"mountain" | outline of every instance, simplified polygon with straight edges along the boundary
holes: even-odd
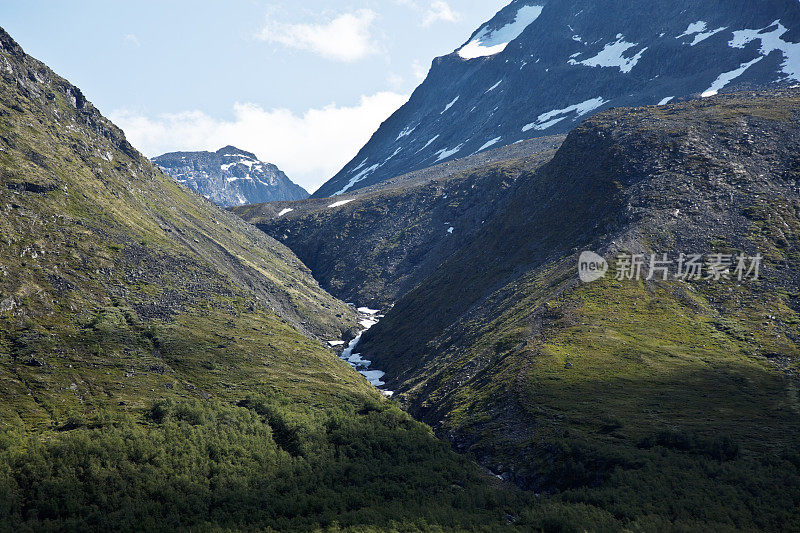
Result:
[[[177,183],[134,149],[77,88],[33,59],[0,28],[0,425],[0,531],[794,531],[800,529],[800,432],[797,340],[800,336],[800,91],[790,89],[720,96],[675,105],[606,111],[586,121],[563,140],[522,143],[399,177],[385,196],[433,213],[397,217],[411,238],[430,243],[432,271],[411,288],[387,277],[400,299],[356,347],[387,373],[399,401],[449,443],[377,391],[321,342],[352,337],[356,312],[321,289],[302,262],[284,245]],[[614,279],[626,267],[617,254],[680,253],[763,256],[761,276],[737,278],[717,270],[720,279]],[[380,202],[380,187],[324,203],[327,210],[362,203],[353,213],[401,215]],[[456,215],[469,232],[455,248],[418,225],[441,224],[442,215]],[[592,266],[608,260],[608,276],[585,284],[577,276],[579,253],[592,250]],[[349,245],[359,233],[337,219]],[[404,245],[387,259],[407,265]],[[479,227],[472,209],[488,216]],[[442,194],[427,200],[424,186]]]
[[[784,530],[798,527],[795,502],[800,495],[800,450],[798,446],[800,365],[800,89],[725,95],[666,106],[611,110],[594,116],[570,133],[551,161],[518,177],[513,196],[491,222],[389,310],[385,318],[364,335],[357,351],[387,373],[383,379],[410,412],[500,476],[539,493],[558,494],[559,500],[601,507],[619,517],[640,516],[638,530],[672,530],[668,520],[688,520],[687,529],[737,529]],[[578,279],[579,256],[593,250],[597,266],[605,259],[608,273],[589,283]],[[701,277],[677,275],[695,253],[700,255]],[[741,255],[751,276],[736,274]],[[627,264],[644,263],[639,277]]]
[[[214,394],[222,385],[195,373],[203,362],[237,366],[249,343],[283,335],[285,340],[273,343],[272,358],[290,354],[295,342],[310,352],[317,368],[338,368],[318,342],[343,336],[356,322],[356,313],[321,289],[309,271],[289,249],[229,213],[175,183],[127,143],[123,133],[99,113],[81,91],[26,54],[6,33],[0,33],[1,92],[0,99],[0,228],[3,244],[0,254],[0,299],[2,306],[0,341],[4,425],[14,422],[24,426],[46,424],[73,408],[93,410],[122,401],[133,407],[150,400],[150,391],[177,382],[180,389]],[[245,340],[234,324],[248,321],[266,336]],[[179,354],[193,345],[204,347],[185,360]],[[217,322],[213,332],[202,332],[207,321]],[[77,387],[66,402],[63,396],[74,382]]]
[[[227,146],[215,152],[177,152],[165,154],[154,158],[153,162],[180,183],[185,185],[220,206],[227,207],[266,202],[299,200],[309,197],[307,191],[293,182],[275,165],[259,161],[255,155],[231,146]]]
[[[800,79],[800,11],[795,0],[713,0],[708,2],[655,0],[514,0],[478,30],[454,53],[435,59],[427,77],[403,107],[390,117],[350,163],[312,195],[316,198],[332,196],[365,187],[414,170],[525,139],[568,132],[587,116],[612,107],[650,105],[714,94],[722,90],[794,82]]]
[[[548,161],[562,141],[563,137],[548,137],[523,142],[462,159],[447,162],[383,182],[379,187],[365,188],[337,199],[311,199],[294,202],[269,203],[235,208],[233,212],[292,249],[310,269],[323,288],[342,300],[378,309],[386,309],[434,271],[446,258],[471,240],[480,229],[503,209],[518,177]]]
[[[173,531],[177,530],[278,531],[474,530],[507,528],[510,520],[525,524],[527,511],[538,504],[493,480],[381,395],[322,342],[345,337],[357,322],[356,312],[321,289],[306,267],[283,245],[177,183],[136,151],[120,130],[102,116],[80,90],[31,57],[0,28],[0,398],[0,531]]]

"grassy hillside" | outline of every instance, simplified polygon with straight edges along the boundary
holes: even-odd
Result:
[[[507,525],[507,505],[518,497],[487,482],[487,477],[385,398],[319,341],[338,338],[355,324],[355,312],[319,288],[306,267],[287,248],[164,176],[126,142],[122,133],[86,101],[79,90],[30,57],[0,29],[0,423],[0,531],[234,529],[312,530],[318,527],[426,529],[432,525],[460,528]]]
[[[791,91],[733,95],[672,106],[613,110],[591,119],[569,136],[553,160],[534,173],[519,178],[520,187],[503,214],[393,308],[386,318],[365,336],[360,350],[390,377],[388,382],[411,412],[496,473],[524,487],[552,494],[555,500],[597,506],[633,528],[661,530],[680,522],[695,528],[784,530],[798,527],[800,406],[798,395],[800,197],[798,193],[800,94]],[[740,253],[765,255],[760,281],[615,281],[614,258],[620,253]],[[578,252],[595,249],[612,263],[610,279],[586,285],[577,280]]]
[[[228,371],[236,368],[246,380],[262,381],[265,376],[284,376],[284,370],[263,363],[296,350],[310,354],[309,372],[330,373],[339,366],[310,336],[337,338],[355,322],[352,310],[320,289],[306,268],[288,249],[168,179],[129,146],[120,132],[85,101],[80,91],[25,54],[3,33],[1,56],[3,90],[0,97],[0,200],[1,272],[0,281],[0,345],[5,397],[16,401],[2,403],[2,409],[21,421],[48,424],[70,409],[148,399],[153,390],[195,395],[218,393],[224,385],[212,376],[215,369],[232,378]],[[258,351],[259,361],[251,361],[239,351],[242,344]],[[341,369],[343,384],[357,381]]]

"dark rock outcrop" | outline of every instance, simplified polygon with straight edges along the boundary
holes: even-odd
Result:
[[[480,229],[502,211],[520,174],[536,168],[551,158],[563,138],[555,137],[533,140],[418,171],[336,199],[312,199],[295,202],[282,202],[236,208],[234,212],[293,250],[311,270],[324,288],[342,300],[384,310],[413,288],[454,252],[467,244]]]

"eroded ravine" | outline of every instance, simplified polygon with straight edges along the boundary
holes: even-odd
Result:
[[[372,361],[364,359],[360,353],[354,353],[364,333],[378,323],[384,316],[377,310],[370,309],[366,307],[361,307],[357,309],[359,316],[359,322],[362,327],[358,334],[344,349],[339,356],[361,374],[375,387],[386,396],[393,396],[393,391],[384,389],[385,383],[382,379],[385,375],[383,371],[371,368]],[[334,348],[344,345],[344,341],[330,341],[329,344]]]

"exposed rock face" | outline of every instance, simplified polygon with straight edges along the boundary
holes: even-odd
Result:
[[[796,82],[800,77],[800,12],[796,0],[673,1],[669,0],[514,0],[481,28],[457,51],[435,60],[428,76],[408,102],[382,125],[370,141],[350,163],[315,193],[314,197],[326,197],[362,188],[403,173],[525,139],[568,132],[586,117],[610,107],[653,105],[737,88]]]
[[[266,202],[300,200],[309,196],[307,191],[293,182],[275,165],[259,161],[255,155],[231,146],[227,146],[215,152],[178,152],[165,154],[153,159],[156,164],[179,182],[196,191],[220,206],[229,207]]]
[[[15,308],[16,304],[13,298],[10,297],[5,299],[0,302],[0,312],[7,312],[11,311]]]
[[[470,241],[477,232],[503,209],[521,173],[530,171],[548,160],[562,141],[562,137],[537,139],[483,153],[473,157],[449,162],[383,182],[377,187],[359,190],[357,194],[334,199],[311,199],[295,202],[281,202],[235,208],[234,212],[292,249],[312,271],[323,287],[342,300],[385,310],[426,277],[451,254]]]

